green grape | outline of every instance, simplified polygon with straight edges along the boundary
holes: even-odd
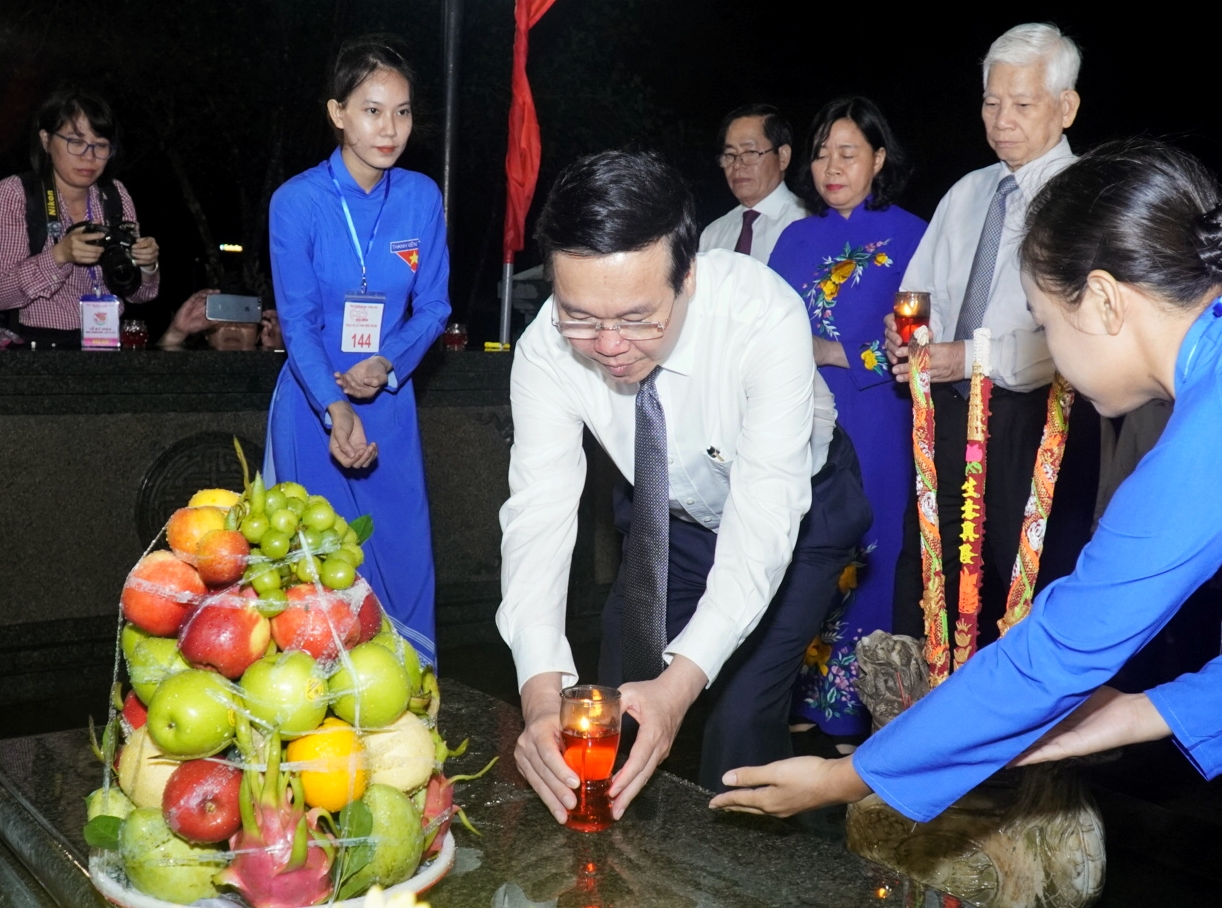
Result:
[[[347,521],[340,515],[336,513],[334,522],[331,528],[342,537],[342,536],[348,527]]]
[[[289,497],[286,502],[285,507],[300,517],[306,509],[306,504],[304,500],[299,498]]]
[[[309,504],[302,516],[303,522],[313,529],[320,531],[331,528],[334,524],[336,515],[330,504],[324,501]]]
[[[265,533],[261,543],[261,547],[265,556],[273,560],[283,559],[289,552],[291,540],[288,534],[274,528],[269,528]]]
[[[299,518],[298,514],[288,508],[283,508],[271,514],[269,518],[269,522],[270,528],[287,535],[293,534],[297,527],[299,522]]]
[[[259,545],[269,526],[269,522],[266,516],[261,513],[252,513],[243,520],[239,528],[246,540],[253,545]]]
[[[299,540],[303,540],[301,547],[306,551],[313,553],[318,552],[321,542],[321,533],[315,529],[306,529],[298,533]]]
[[[352,562],[355,567],[360,567],[364,560],[364,554],[359,545],[345,543],[338,552],[347,553]]]
[[[313,582],[319,579],[320,566],[321,564],[318,558],[312,554],[304,557],[297,562],[295,572],[298,579],[303,582]]]
[[[265,597],[273,591],[280,589],[281,585],[281,578],[278,571],[269,568],[265,565],[258,565],[264,568],[250,580],[251,585],[260,597]]]
[[[337,560],[342,560],[355,567],[357,566],[356,561],[356,557],[351,550],[340,547],[326,555],[326,561]]]
[[[277,487],[273,486],[274,487],[266,492],[264,509],[265,513],[269,515],[284,508],[286,504],[287,498]]]
[[[304,486],[298,483],[289,481],[285,481],[278,484],[279,489],[286,497],[300,500],[304,503],[309,496],[307,491]]]
[[[343,543],[339,533],[332,529],[326,529],[321,534],[321,540],[319,546],[319,551],[328,553],[336,550]]]
[[[255,602],[255,607],[264,617],[271,618],[283,611],[288,604],[287,595],[283,589],[277,588],[268,591],[264,594],[260,594],[260,598]]]
[[[343,590],[351,586],[355,578],[355,570],[354,566],[343,560],[329,558],[322,565],[320,569],[320,578],[323,585],[333,590]]]
[[[344,532],[342,539],[344,544],[359,545],[359,539],[355,531],[348,527]]]
[[[306,498],[307,505],[311,506],[320,503],[328,504],[328,502],[325,496],[312,494]]]

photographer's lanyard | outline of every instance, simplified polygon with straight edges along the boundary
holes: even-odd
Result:
[[[90,265],[87,270],[89,280],[93,289],[93,294],[96,298],[101,296],[101,288],[98,279],[96,266]],[[92,203],[90,190],[86,189],[86,222],[92,222]]]
[[[341,352],[373,355],[379,353],[381,328],[386,298],[385,293],[369,290],[367,284],[366,258],[371,250],[389,194],[391,174],[388,170],[383,177],[384,187],[383,198],[363,253],[343,191],[328,160],[327,167],[341,203],[355,251],[361,266],[362,278],[359,290],[344,293],[344,316],[341,331]]]

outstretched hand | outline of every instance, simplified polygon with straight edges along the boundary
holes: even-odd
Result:
[[[613,778],[610,790],[613,817],[618,820],[652,775],[660,763],[669,753],[686,712],[708,682],[707,676],[695,663],[677,654],[659,677],[650,681],[625,683],[620,688],[623,712],[632,716],[638,723],[639,729],[628,759]]]
[[[1125,694],[1104,685],[1098,689],[1074,711],[1046,733],[1010,764],[1016,766],[1052,761],[1095,753],[1128,744],[1160,739],[1172,733],[1169,726],[1145,694]]]
[[[542,673],[529,678],[520,690],[525,727],[515,745],[515,760],[519,770],[539,796],[555,819],[562,824],[567,821],[568,810],[576,806],[575,789],[579,783],[578,775],[565,763],[561,749],[560,704],[561,678],[559,673]]]
[[[713,798],[709,806],[713,808],[784,817],[833,804],[855,802],[872,792],[856,773],[850,757],[831,760],[810,756],[802,756],[779,761],[761,767],[747,767],[731,770],[723,776],[723,783],[734,788]]]

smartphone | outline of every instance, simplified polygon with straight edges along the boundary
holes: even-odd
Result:
[[[212,294],[206,298],[206,318],[210,321],[218,321],[248,323],[259,323],[262,318],[261,298],[257,296],[249,296],[230,294]]]

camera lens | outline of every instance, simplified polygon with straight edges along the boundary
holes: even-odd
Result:
[[[111,291],[120,297],[127,298],[138,290],[142,281],[142,274],[131,257],[130,249],[117,242],[107,244],[100,258],[99,263],[105,282]]]

